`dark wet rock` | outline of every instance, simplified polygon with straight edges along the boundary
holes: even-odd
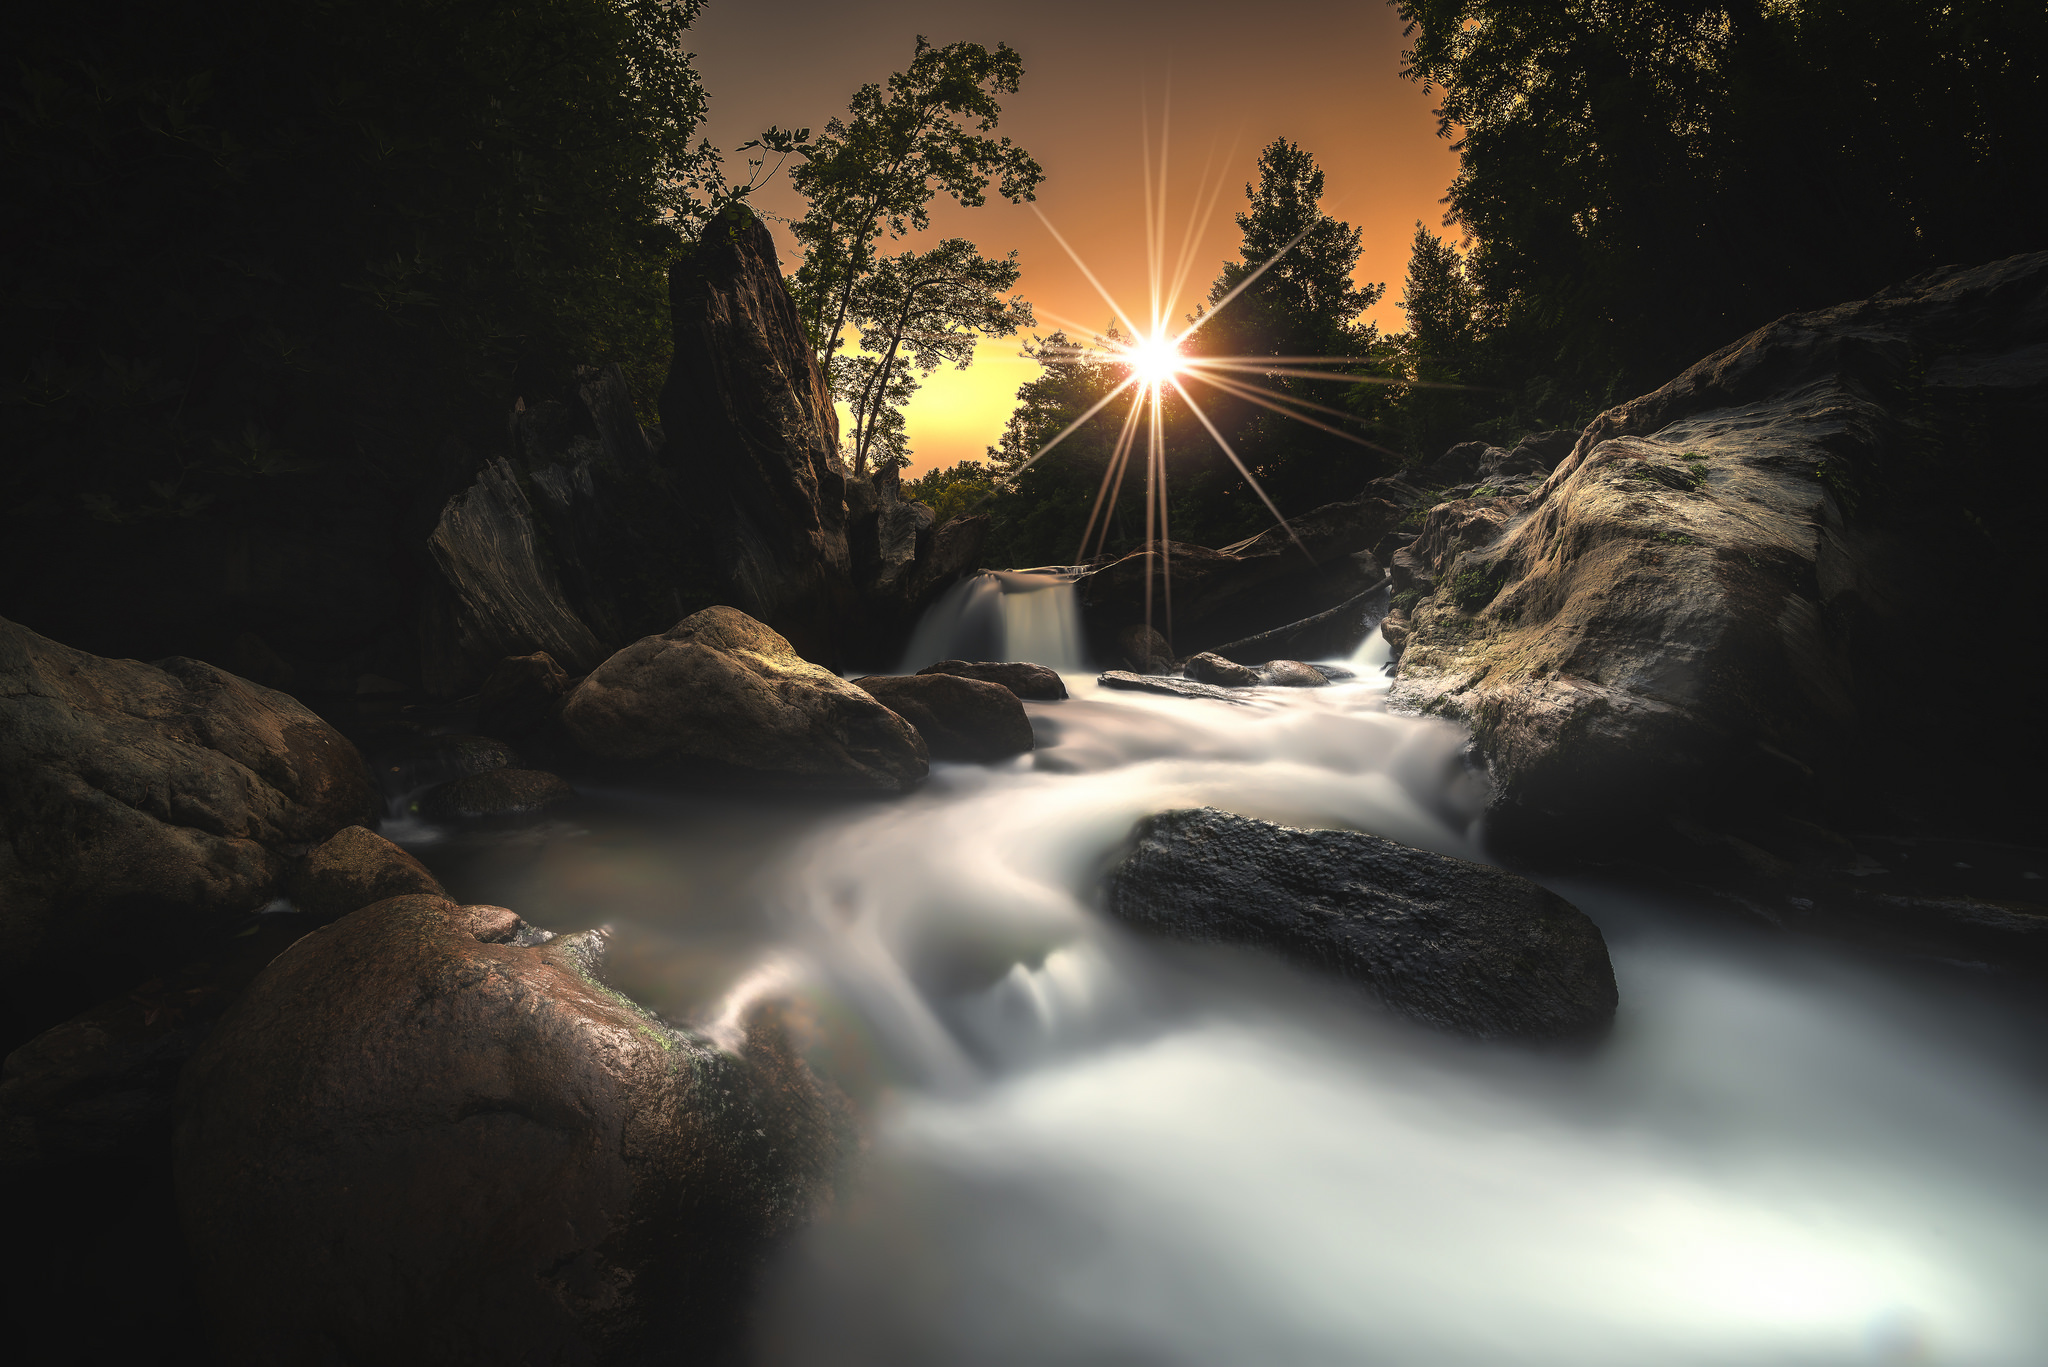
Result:
[[[1203,652],[1190,657],[1183,665],[1183,676],[1195,682],[1223,687],[1249,687],[1259,682],[1258,672],[1254,669],[1230,660],[1219,654]]]
[[[1351,680],[1358,677],[1356,672],[1346,667],[1327,664],[1311,664],[1310,668],[1323,677],[1325,681],[1333,683]]]
[[[1135,624],[1122,629],[1118,636],[1118,647],[1121,657],[1136,672],[1147,674],[1169,674],[1175,669],[1175,657],[1171,647],[1163,635],[1154,628],[1141,624]]]
[[[1018,696],[1001,684],[944,673],[909,676],[870,676],[855,680],[856,685],[917,728],[933,759],[991,762],[1028,752],[1035,746],[1030,721]]]
[[[408,852],[362,826],[347,827],[305,854],[293,871],[287,892],[292,905],[313,924],[333,920],[372,903],[407,894],[445,895],[445,890],[425,867]]]
[[[194,660],[173,657],[154,664],[101,658],[57,644],[10,622],[0,621],[0,930],[8,941],[5,987],[16,1008],[45,1020],[62,1017],[103,995],[85,982],[126,957],[146,964],[162,951],[218,932],[282,892],[293,854],[344,827],[373,820],[378,806],[367,768],[351,743],[295,700]]]
[[[498,735],[521,735],[550,721],[569,685],[569,675],[554,658],[542,650],[529,655],[508,656],[491,669],[480,688],[477,700],[477,725],[487,733]]]
[[[1126,671],[1108,671],[1099,675],[1097,681],[1101,686],[1130,691],[1143,691],[1184,698],[1218,700],[1235,704],[1245,702],[1226,688],[1177,677],[1138,674]]]
[[[1296,688],[1324,687],[1330,680],[1319,670],[1302,662],[1293,660],[1274,660],[1260,667],[1257,680],[1263,685]]]
[[[2043,653],[2038,575],[1997,545],[2030,537],[2040,465],[1986,466],[1980,452],[2018,449],[2048,425],[2048,253],[1967,269],[1947,268],[1859,302],[1778,320],[1706,358],[1660,389],[1602,414],[1531,497],[1439,504],[1394,569],[1434,595],[1415,607],[1391,705],[1468,720],[1497,783],[1492,838],[1529,851],[1637,849],[1684,818],[1724,827],[1781,812],[1879,830],[1913,808],[1938,825],[1971,818],[2025,837],[2011,816],[2030,804],[2018,778],[2044,763],[2041,727],[2017,733],[1989,713],[1953,712],[1940,727],[1906,738],[1897,719],[1924,705],[1919,678],[1898,668],[1896,646],[1937,618],[1945,623],[1944,669],[1959,677]],[[1930,526],[1982,524],[1928,557]]]
[[[1002,685],[1022,701],[1058,701],[1068,698],[1068,690],[1056,671],[1041,665],[1018,662],[972,662],[956,660],[943,660],[919,670],[919,675],[946,674]]]
[[[661,635],[644,638],[605,661],[570,694],[561,712],[564,730],[587,757],[643,773],[690,777],[743,775],[778,784],[887,792],[899,791],[923,781],[928,769],[927,747],[914,728],[864,691],[801,657],[781,635],[731,607],[713,607],[695,614]]]
[[[507,768],[459,778],[426,790],[417,801],[421,814],[433,820],[502,822],[535,819],[557,810],[577,796],[574,788],[563,778],[545,771]]]
[[[749,1277],[768,1251],[828,1202],[847,1147],[844,1103],[809,1074],[767,1010],[748,1010],[725,1043],[662,1023],[595,977],[602,933],[562,936],[536,946],[478,940],[473,924],[496,936],[496,920],[437,898],[413,895],[375,904],[301,940],[269,966],[217,1026],[184,1071],[175,1137],[178,1193],[196,1279],[228,1360],[256,1362],[610,1362],[686,1344],[693,1359],[717,1362],[736,1348]]]
[[[473,486],[449,500],[427,545],[441,577],[430,582],[421,628],[422,681],[429,694],[446,697],[473,689],[497,662],[508,656],[545,652],[572,670],[586,670],[604,656],[597,636],[567,602],[553,558],[538,544],[533,508],[511,464],[501,457],[487,462]]]
[[[1519,875],[1348,831],[1298,830],[1206,808],[1165,813],[1138,823],[1133,850],[1110,876],[1107,906],[1119,919],[1152,933],[1184,941],[1258,947],[1365,988],[1391,1009],[1426,1024],[1483,1038],[1552,1039],[1593,1033],[1610,1023],[1618,1000],[1611,965],[1599,927],[1569,903]]]
[[[1402,474],[1405,479],[1422,487],[1437,489],[1476,481],[1482,467],[1491,458],[1496,462],[1510,454],[1481,441],[1469,441],[1452,446],[1433,461],[1404,470]]]

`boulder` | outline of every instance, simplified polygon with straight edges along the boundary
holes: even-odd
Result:
[[[1219,654],[1203,652],[1190,657],[1183,665],[1183,676],[1195,682],[1223,687],[1249,687],[1259,682],[1259,674],[1255,669],[1232,661]]]
[[[1197,699],[1216,700],[1237,704],[1245,702],[1226,688],[1178,677],[1138,674],[1126,671],[1108,671],[1098,675],[1097,682],[1100,686],[1127,691],[1144,691],[1169,696]]]
[[[663,634],[642,639],[603,662],[570,694],[561,712],[565,732],[587,757],[646,775],[748,777],[773,784],[893,792],[917,785],[928,773],[927,746],[912,726],[862,690],[800,656],[782,636],[734,608],[713,607],[694,614]]]
[[[972,662],[957,660],[942,660],[917,671],[920,675],[947,674],[1001,685],[1022,701],[1058,701],[1068,698],[1068,690],[1057,672],[1041,665],[1018,662]]]
[[[1618,996],[1604,939],[1595,923],[1565,900],[1518,875],[1352,831],[1298,830],[1206,808],[1165,813],[1139,822],[1132,850],[1109,877],[1108,908],[1116,918],[1151,933],[1189,942],[1257,947],[1363,988],[1392,1010],[1428,1025],[1482,1038],[1552,1039],[1588,1035],[1610,1024]]]
[[[542,650],[526,655],[505,657],[486,675],[477,697],[477,724],[484,732],[496,735],[518,735],[536,728],[550,720],[569,684],[569,676],[552,656]]]
[[[855,680],[856,685],[917,728],[933,759],[991,762],[1031,751],[1035,745],[1031,725],[1019,698],[1004,685],[945,673],[922,673],[910,676],[869,676]]]
[[[433,820],[502,822],[534,819],[557,810],[577,796],[574,788],[560,776],[541,770],[503,768],[461,777],[426,790],[417,801],[421,814]]]
[[[1138,673],[1168,675],[1175,669],[1175,658],[1171,646],[1164,636],[1154,628],[1141,624],[1124,627],[1118,636],[1118,648],[1123,659]]]
[[[177,1191],[195,1275],[227,1361],[443,1363],[610,1361],[685,1345],[693,1360],[721,1360],[736,1347],[748,1277],[764,1254],[829,1200],[846,1145],[843,1103],[813,1078],[763,1011],[746,1012],[728,1050],[703,1035],[665,1025],[595,977],[602,933],[562,936],[534,946],[503,939],[503,908],[464,909],[435,896],[406,896],[371,905],[298,942],[259,976],[185,1067],[175,1135]]]
[[[2019,780],[2043,759],[2038,729],[2016,731],[1982,708],[1949,711],[1937,727],[1901,729],[1898,718],[1925,710],[1922,674],[1900,668],[1896,647],[1932,619],[1944,621],[1943,670],[1951,677],[1987,676],[2043,650],[2038,571],[2008,548],[2030,543],[2041,464],[1989,461],[1987,453],[2020,449],[2048,426],[2048,253],[1967,269],[1945,269],[1861,302],[1782,319],[1711,355],[1659,390],[1603,414],[1531,496],[1439,504],[1407,551],[1423,601],[1415,609],[1391,704],[1468,720],[1497,785],[1490,838],[1529,850],[1632,848],[1683,819],[1718,826],[1787,813],[1859,830],[1959,817],[2025,837],[2014,815],[2029,805]],[[1926,553],[1935,526],[1950,527],[1937,557]]]
[[[105,993],[90,986],[125,962],[143,966],[170,948],[217,932],[280,894],[296,853],[347,826],[374,821],[378,806],[368,770],[352,744],[297,701],[195,660],[174,657],[153,664],[105,659],[60,645],[0,619],[0,929],[9,944],[4,984],[15,1008],[45,1020],[61,1018]]]
[[[1257,671],[1258,681],[1263,685],[1295,688],[1318,687],[1326,686],[1330,680],[1319,670],[1300,661],[1288,660],[1274,660],[1264,665]]]
[[[308,925],[330,921],[372,903],[407,894],[445,895],[445,890],[421,863],[405,850],[362,826],[347,826],[300,858],[288,885],[288,898],[296,910],[310,919]]]

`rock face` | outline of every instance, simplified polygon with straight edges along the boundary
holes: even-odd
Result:
[[[1355,832],[1297,830],[1205,808],[1147,817],[1135,830],[1135,847],[1109,878],[1108,906],[1113,916],[1149,932],[1185,941],[1258,947],[1365,988],[1393,1011],[1429,1025],[1483,1038],[1556,1039],[1593,1033],[1611,1022],[1618,996],[1604,940],[1596,926],[1571,904],[1520,876]]]
[[[1663,388],[1602,415],[1540,487],[1523,497],[1456,499],[1433,508],[1408,557],[1417,594],[1392,702],[1469,720],[1498,786],[1493,838],[1540,848],[1639,839],[1646,828],[1681,819],[1727,820],[1727,812],[1860,813],[1838,819],[1880,824],[1918,791],[1986,795],[1987,821],[2020,800],[2008,775],[2031,771],[2041,745],[1976,715],[1947,714],[1934,734],[1898,723],[1924,706],[1916,673],[1900,668],[1897,646],[1941,620],[1949,669],[2040,655],[2039,561],[2018,558],[2041,465],[1994,461],[2048,428],[2048,253],[1933,274],[1855,304],[1781,320],[1708,357]]]
[[[1157,629],[1141,624],[1135,624],[1123,628],[1118,634],[1118,653],[1138,673],[1163,675],[1172,673],[1175,668],[1175,656],[1165,637]]]
[[[282,892],[293,854],[345,827],[374,819],[376,804],[368,771],[352,744],[296,701],[194,660],[172,658],[156,664],[100,659],[0,620],[0,930],[8,939],[6,989],[17,1008],[32,998],[67,1004],[74,977],[123,954],[146,958],[189,937],[214,933]]]
[[[1127,691],[1141,691],[1176,697],[1224,701],[1233,704],[1244,703],[1244,699],[1234,696],[1230,689],[1183,678],[1158,675],[1143,675],[1127,671],[1106,671],[1098,676],[1097,683],[1102,686]]]
[[[261,974],[188,1065],[179,1096],[176,1181],[198,1283],[229,1359],[241,1362],[589,1362],[680,1344],[705,1361],[732,1349],[747,1276],[764,1251],[829,1199],[843,1144],[840,1106],[797,1061],[770,1021],[752,1015],[737,1054],[659,1022],[592,976],[601,934],[564,936],[536,946],[503,941],[503,908],[461,908],[441,898],[412,895],[372,905],[299,942]]]
[[[1292,521],[1291,532],[1276,527],[1245,543],[1221,551],[1171,542],[1165,556],[1172,580],[1171,649],[1185,654],[1211,650],[1340,609],[1378,588],[1384,576],[1369,550],[1404,516],[1402,506],[1377,496],[1320,508]],[[1145,580],[1153,578],[1153,619],[1163,626],[1167,620],[1157,564],[1151,552],[1139,551],[1081,576],[1076,585],[1091,648],[1104,659],[1119,656],[1119,632],[1145,620]],[[1370,630],[1362,610],[1356,622],[1340,614],[1313,653],[1348,654]]]
[[[1019,662],[972,662],[956,660],[942,660],[919,670],[919,675],[946,674],[1002,685],[1019,699],[1027,701],[1059,701],[1069,697],[1067,688],[1057,672],[1041,665]]]
[[[981,516],[935,525],[930,509],[903,499],[895,477],[855,478],[838,459],[836,416],[776,262],[772,238],[753,215],[738,210],[708,228],[693,254],[670,272],[675,355],[661,398],[662,431],[641,428],[624,378],[615,366],[586,372],[569,394],[527,397],[512,417],[509,447],[443,510],[432,544],[438,571],[424,596],[419,638],[425,686],[434,696],[457,696],[476,688],[503,659],[543,651],[574,676],[617,648],[709,605],[732,605],[785,634],[806,657],[837,666],[894,657],[924,609],[975,563],[990,523]]]
[[[1019,697],[1000,684],[943,673],[922,673],[912,676],[871,676],[855,680],[856,685],[914,726],[928,745],[931,758],[986,763],[1032,751],[1035,737]]]
[[[568,698],[561,713],[565,731],[587,756],[646,773],[701,777],[708,773],[802,786],[892,792],[917,785],[928,773],[927,747],[913,727],[862,690],[804,659],[780,635],[735,609],[715,606],[695,614],[661,635],[644,638],[604,661]]]
[[[1266,664],[1258,672],[1258,682],[1271,686],[1297,688],[1326,686],[1329,680],[1322,672],[1302,662],[1293,660],[1275,660]]]

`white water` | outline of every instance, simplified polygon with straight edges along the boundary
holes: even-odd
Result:
[[[1030,705],[1040,749],[1001,766],[937,765],[928,788],[898,802],[844,805],[621,797],[586,830],[487,851],[462,889],[563,928],[611,921],[618,984],[667,1010],[719,1025],[748,991],[796,991],[819,1023],[818,1062],[867,1105],[873,1150],[851,1198],[773,1268],[759,1308],[758,1357],[765,1364],[1416,1364],[1984,1364],[2048,1363],[2048,1098],[2039,1061],[2044,1017],[1960,975],[1902,969],[1741,932],[1635,888],[1560,884],[1608,933],[1624,1003],[1611,1039],[1581,1054],[1479,1046],[1405,1027],[1306,977],[1245,954],[1184,951],[1123,935],[1095,909],[1095,887],[1137,815],[1201,802],[1296,824],[1345,826],[1476,858],[1480,791],[1450,725],[1386,714],[1378,634],[1356,658],[1357,684],[1259,692],[1252,707],[1111,692],[1074,673],[1069,702]],[[977,581],[923,648],[942,658],[973,629],[1057,633],[1059,615],[994,581]]]
[[[917,626],[898,672],[907,674],[943,659],[1031,661],[1065,673],[1089,671],[1080,614],[1069,572],[987,572],[965,579],[947,591]]]

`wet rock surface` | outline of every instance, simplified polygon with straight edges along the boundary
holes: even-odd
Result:
[[[1155,628],[1139,624],[1125,627],[1118,633],[1117,642],[1119,655],[1133,671],[1143,674],[1162,675],[1173,673],[1175,667],[1175,657],[1172,648],[1163,635]]]
[[[446,895],[441,885],[413,855],[363,826],[349,826],[305,854],[290,877],[288,897],[298,912],[315,923],[331,921],[362,907],[395,896],[410,894]]]
[[[887,792],[913,787],[927,776],[928,750],[915,729],[864,691],[803,658],[777,633],[735,609],[717,606],[695,614],[660,636],[647,637],[606,660],[579,685],[563,706],[562,726],[586,758],[645,774],[691,778],[740,776],[771,784]]]
[[[1249,687],[1260,681],[1258,671],[1250,667],[1227,659],[1219,654],[1204,652],[1190,657],[1183,665],[1183,676],[1196,682],[1221,687]]]
[[[1118,919],[1153,934],[1191,942],[1257,947],[1364,988],[1391,1010],[1431,1026],[1484,1038],[1552,1039],[1588,1035],[1610,1023],[1618,1000],[1612,969],[1600,929],[1571,904],[1518,875],[1351,831],[1303,831],[1206,808],[1165,813],[1138,823],[1131,852],[1109,877],[1107,906]]]
[[[909,676],[869,676],[855,680],[855,684],[914,726],[923,738],[933,759],[991,762],[1031,751],[1035,744],[1030,721],[1019,698],[1005,685],[944,673]]]
[[[1269,686],[1297,688],[1325,687],[1330,681],[1320,670],[1297,660],[1274,660],[1260,667],[1257,673],[1258,682]]]
[[[427,790],[418,800],[419,812],[433,820],[500,822],[535,819],[560,809],[576,797],[576,791],[565,779],[547,771],[505,768],[459,778]]]
[[[1068,690],[1056,671],[1041,665],[1018,662],[973,662],[958,660],[943,660],[919,670],[920,675],[947,674],[1001,685],[1022,701],[1058,701],[1068,698]]]
[[[197,1282],[230,1362],[453,1362],[610,1360],[661,1349],[716,1362],[736,1344],[747,1279],[765,1252],[829,1201],[846,1146],[843,1105],[801,1065],[769,1012],[750,1012],[730,1051],[695,1033],[672,1028],[611,991],[595,976],[603,936],[591,932],[527,946],[504,940],[503,908],[462,908],[440,897],[406,896],[373,905],[297,942],[253,983],[188,1065],[179,1099],[176,1180]]]
[[[1217,700],[1243,705],[1246,700],[1235,695],[1230,689],[1183,678],[1160,675],[1143,675],[1125,671],[1108,671],[1099,675],[1097,681],[1102,686],[1123,690],[1142,691],[1183,698]]]
[[[0,621],[0,928],[10,943],[3,980],[13,1009],[25,1020],[60,1018],[95,1000],[87,984],[123,957],[143,964],[175,945],[216,934],[281,893],[294,853],[346,826],[375,819],[376,804],[368,770],[351,742],[295,700],[195,660],[172,658],[154,664],[104,659],[60,645],[12,623]]]
[[[1895,645],[1935,618],[1948,622],[1950,665],[1989,668],[1988,630],[2002,659],[2040,653],[2037,574],[2000,548],[1983,508],[2032,507],[2011,481],[2039,478],[2033,469],[1998,477],[1983,455],[2048,424],[2048,253],[1923,276],[1864,301],[1778,320],[1703,360],[1667,385],[1599,417],[1541,486],[1523,497],[1456,498],[1433,507],[1416,541],[1395,556],[1395,580],[1420,597],[1405,626],[1392,705],[1469,721],[1497,782],[1494,837],[1530,851],[1633,845],[1683,819],[1717,823],[1820,812],[1867,829],[1954,819],[1953,791],[1976,804],[1974,820],[2028,838],[2006,815],[2024,804],[2011,776],[2039,767],[2038,727],[2013,752],[2011,731],[1958,714],[1932,732],[1903,733],[1896,720],[1921,706],[1916,674],[1899,668]],[[1947,553],[1931,562],[1924,552],[1931,524],[1960,528],[1974,517],[1984,533],[1944,535]]]
[[[554,658],[542,650],[528,655],[506,657],[488,673],[479,691],[476,705],[477,725],[486,733],[496,735],[517,735],[536,729],[551,719],[570,683],[569,676]]]

